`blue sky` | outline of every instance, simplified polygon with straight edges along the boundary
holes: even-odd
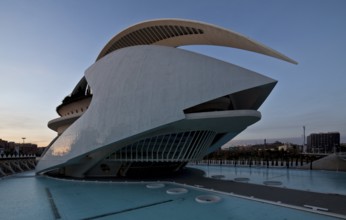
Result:
[[[337,131],[341,133],[342,141],[346,142],[346,23],[346,1],[340,0],[289,0],[285,1],[253,0],[227,0],[223,1],[183,0],[168,1],[160,0],[135,1],[131,0],[118,1],[50,0],[0,0],[0,138],[20,142],[24,136],[28,141],[45,147],[56,134],[47,128],[47,121],[58,117],[55,110],[65,96],[70,93],[85,71],[95,60],[102,47],[116,34],[127,27],[144,20],[163,18],[179,18],[197,20],[217,25],[240,33],[258,41],[298,61],[299,65],[293,65],[276,59],[253,53],[230,48],[203,46],[184,47],[249,69],[273,78],[280,81],[260,109],[262,116],[261,121],[252,126],[236,137],[235,141],[272,139],[283,140],[289,138],[295,138],[302,141],[302,126],[306,125],[306,133]]]

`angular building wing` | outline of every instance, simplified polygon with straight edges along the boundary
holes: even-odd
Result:
[[[47,126],[58,132],[58,137],[54,139],[37,165],[36,173],[57,172],[63,175],[77,177],[100,176],[124,176],[134,174],[155,173],[179,170],[191,161],[196,161],[219,148],[252,124],[260,120],[261,114],[257,111],[276,84],[275,80],[238,66],[196,53],[177,48],[184,45],[200,44],[233,47],[260,53],[293,63],[297,63],[287,57],[240,34],[208,24],[192,21],[171,19],[144,22],[133,26],[116,35],[102,50],[95,63],[86,70],[84,76],[72,92],[57,109],[60,117],[49,122]]]

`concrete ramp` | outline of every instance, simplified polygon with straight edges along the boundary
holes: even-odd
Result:
[[[322,170],[341,171],[346,171],[346,164],[345,155],[332,154],[327,156],[313,162],[312,165],[312,169],[315,170]],[[310,169],[310,165],[308,164],[309,165],[304,165],[302,168]]]

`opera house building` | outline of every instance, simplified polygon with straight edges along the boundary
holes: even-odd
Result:
[[[221,147],[249,126],[260,120],[261,114],[258,110],[278,81],[239,66],[180,48],[187,45],[205,45],[230,47],[254,52],[280,59],[292,63],[296,62],[270,48],[236,32],[205,23],[187,20],[171,19],[161,19],[139,23],[124,30],[112,38],[102,49],[95,62],[86,70],[84,75],[72,91],[56,109],[59,117],[48,122],[48,127],[57,132],[57,136],[46,149],[36,168],[38,174],[51,173],[78,178],[91,177],[115,177],[180,171],[187,163],[200,160],[205,156]]]

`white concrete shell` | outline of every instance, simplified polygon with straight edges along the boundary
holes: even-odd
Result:
[[[129,169],[138,168],[143,164],[154,163],[165,166],[172,166],[176,171],[190,161],[200,160],[207,154],[217,149],[252,124],[259,120],[261,116],[257,110],[275,86],[277,81],[241,67],[199,54],[172,47],[194,42],[192,36],[178,36],[175,43],[174,37],[164,40],[166,43],[153,43],[156,45],[133,45],[116,48],[112,46],[126,35],[134,32],[149,23],[143,23],[130,28],[111,40],[102,51],[96,63],[86,70],[85,77],[93,92],[90,105],[86,111],[54,140],[36,167],[37,174],[58,169],[62,174],[75,177],[94,176],[110,176],[125,175]],[[195,43],[226,44],[255,51],[260,49],[265,54],[289,61],[291,60],[257,43],[254,50],[252,41],[229,31],[201,23],[177,20],[164,20],[163,24],[188,25],[195,28],[203,28],[204,33],[210,32],[206,38],[195,38]],[[65,124],[60,120],[52,121],[56,123]],[[227,37],[234,42],[228,44]],[[155,24],[161,21],[151,21]],[[220,37],[225,33],[226,37]]]
[[[175,47],[187,45],[207,45],[222,46],[241,49],[258,53],[273,57],[295,64],[297,64],[297,62],[278,52],[258,42],[236,32],[229,30],[210,24],[197,21],[178,19],[160,19],[158,20],[151,20],[134,25],[124,30],[112,38],[101,51],[97,59],[97,60],[115,50],[126,47],[140,45],[161,45]]]

